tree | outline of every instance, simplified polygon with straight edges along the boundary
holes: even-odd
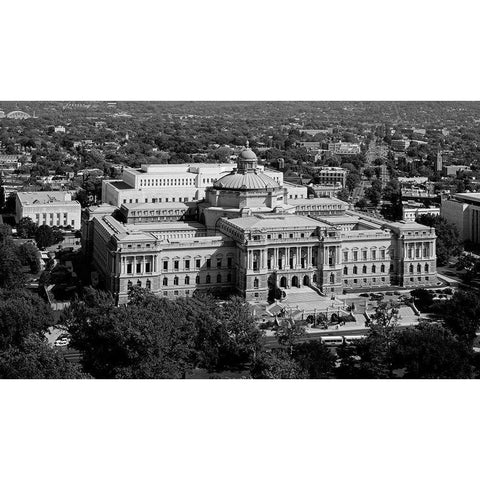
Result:
[[[462,251],[462,247],[458,230],[455,225],[449,222],[442,217],[429,214],[425,215],[421,215],[417,218],[417,222],[424,225],[435,228],[435,232],[437,236],[436,247],[437,265],[440,266],[447,264],[451,256],[458,256]]]
[[[432,307],[433,303],[433,299],[434,297],[430,290],[420,288],[413,290],[410,294],[414,299],[416,307],[421,311],[426,311]]]
[[[230,339],[228,349],[232,364],[236,364],[253,360],[260,351],[263,345],[263,341],[264,332],[259,330],[252,315],[250,306],[243,300],[238,297],[234,297],[223,304],[221,310],[221,320],[225,326],[227,334]]]
[[[370,202],[373,206],[377,206],[380,202],[382,194],[382,184],[380,180],[376,179],[372,181],[371,187],[366,190],[365,195],[365,196]]]
[[[293,319],[287,318],[283,318],[275,334],[279,344],[287,347],[291,356],[293,353],[294,345],[305,333],[305,328],[297,323]]]
[[[467,291],[457,291],[449,301],[444,302],[438,313],[444,320],[444,324],[448,329],[465,343],[472,344],[476,337],[476,333],[480,326],[480,299],[476,296]]]
[[[12,346],[0,352],[0,378],[5,379],[80,379],[89,377],[81,371],[80,365],[72,363],[66,360],[62,354],[48,346],[45,339],[34,335],[29,335],[20,346]]]
[[[335,364],[335,357],[327,346],[320,341],[316,340],[303,343],[296,347],[294,353],[294,358],[303,370],[308,373],[309,378],[315,379],[331,377]]]
[[[39,272],[41,267],[40,262],[38,249],[34,245],[30,243],[24,243],[18,247],[17,253],[19,258],[23,265],[29,266],[31,273],[35,274]]]
[[[169,300],[146,298],[147,304],[132,304],[113,309],[113,299],[107,294],[88,289],[82,299],[74,301],[64,314],[64,321],[71,336],[71,346],[82,352],[84,370],[96,378],[183,378],[188,370],[193,367],[192,350],[195,331],[191,322],[187,320],[182,309]]]
[[[42,337],[46,333],[47,329],[54,324],[52,312],[48,305],[38,296],[24,289],[17,289],[15,290],[4,290],[0,291],[0,350],[8,348],[10,346],[20,346],[25,338],[32,333]]]
[[[348,202],[349,198],[349,193],[347,189],[346,188],[342,188],[336,195],[336,197],[340,200],[347,202]]]
[[[404,378],[469,378],[472,374],[472,369],[470,365],[470,352],[466,345],[457,340],[450,332],[440,325],[434,325],[423,322],[414,328],[409,328],[398,333],[391,350],[392,366],[396,369],[405,369]]]
[[[360,175],[356,172],[350,172],[347,174],[346,181],[346,188],[351,192],[360,184],[361,180],[361,179]]]
[[[17,254],[17,250],[10,236],[6,236],[2,238],[2,235],[0,231],[0,288],[13,289],[22,287],[25,281],[25,276],[22,271],[22,264]]]
[[[383,190],[382,195],[383,199],[386,203],[382,211],[382,213],[386,218],[394,221],[402,219],[402,201],[401,188],[400,183],[395,179],[391,179],[387,184]]]
[[[270,352],[263,352],[260,354],[252,365],[251,370],[252,379],[297,379],[306,378],[305,372],[303,372],[299,364],[295,360],[291,358],[289,354],[283,350],[277,350]]]
[[[64,237],[63,233],[56,228],[52,228],[47,225],[42,225],[38,227],[38,228],[35,234],[35,239],[39,248],[43,249],[50,246],[62,241]]]
[[[396,304],[384,302],[378,305],[374,314],[372,314],[368,323],[369,328],[369,332],[366,338],[359,340],[352,345],[347,345],[340,347],[337,351],[340,364],[336,371],[336,375],[340,378],[390,378],[392,374],[392,367],[390,355],[391,348],[395,340],[396,332],[398,308]]]
[[[35,238],[36,230],[37,232],[38,227],[33,221],[30,217],[23,217],[18,223],[16,228],[17,230],[17,234],[22,238]]]

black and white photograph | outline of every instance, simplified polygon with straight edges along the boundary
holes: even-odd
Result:
[[[473,3],[425,5],[409,1],[396,7],[374,0],[359,2],[246,2],[229,6],[215,0],[167,5],[91,2],[66,8],[55,0],[5,8],[5,55],[0,83],[0,383],[7,436],[2,448],[9,453],[4,478],[48,477],[183,478],[302,478],[321,473],[342,478],[462,478],[473,473],[470,457],[460,465],[447,444],[463,436],[459,454],[473,456],[474,433],[480,364],[480,98],[478,94],[477,37]],[[12,450],[27,436],[25,452]],[[23,460],[31,454],[39,467]]]

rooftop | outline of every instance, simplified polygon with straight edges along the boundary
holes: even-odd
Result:
[[[281,230],[291,228],[299,228],[303,227],[308,228],[324,227],[328,226],[324,222],[310,218],[310,217],[295,215],[257,215],[253,216],[226,220],[224,221],[244,230],[256,229],[276,229]]]
[[[75,200],[71,200],[71,192],[59,191],[38,191],[34,192],[17,192],[18,197],[22,205],[44,204],[61,203],[68,203],[81,205]]]

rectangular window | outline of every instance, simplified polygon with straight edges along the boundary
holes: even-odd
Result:
[[[163,270],[168,270],[168,261],[163,261]]]
[[[222,260],[221,258],[217,258],[217,268],[221,268],[222,266]]]
[[[133,264],[129,263],[127,265],[127,274],[131,274],[132,272],[132,265]]]
[[[382,260],[385,259],[385,250],[381,250],[381,258]]]
[[[211,259],[207,259],[206,262],[206,266],[207,268],[211,268]]]
[[[362,254],[362,258],[363,260],[367,260],[367,251],[363,251]]]
[[[343,261],[346,262],[348,261],[348,252],[343,252]]]
[[[373,249],[371,253],[372,257],[372,260],[376,260],[376,251],[374,250]]]
[[[174,262],[174,270],[178,270],[179,268],[179,262],[180,261],[176,260]]]
[[[150,273],[151,271],[151,264],[152,263],[149,262],[145,263],[145,271],[146,273]]]
[[[354,261],[358,261],[358,252],[356,251],[353,252],[353,257]]]
[[[200,268],[201,266],[201,260],[199,259],[197,259],[195,260],[196,264],[196,268]]]
[[[190,269],[190,260],[185,260],[185,269],[188,270]]]
[[[136,266],[136,273],[141,273],[141,263],[137,263]]]
[[[232,266],[232,259],[233,258],[229,257],[227,259],[227,264],[228,268],[231,268]]]

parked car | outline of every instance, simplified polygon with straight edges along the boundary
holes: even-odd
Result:
[[[68,346],[70,342],[70,338],[68,335],[64,334],[65,335],[61,335],[55,340],[54,345],[54,346],[59,347],[63,347]]]

